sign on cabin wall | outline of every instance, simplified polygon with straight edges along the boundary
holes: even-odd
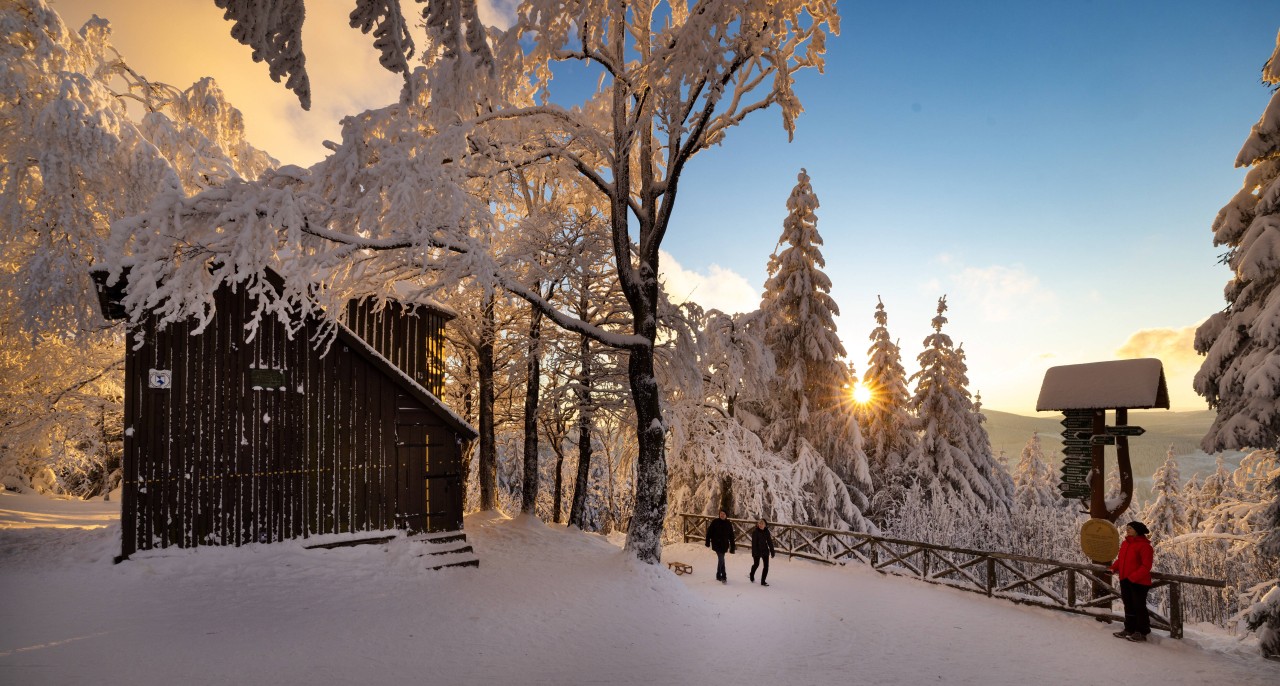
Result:
[[[265,389],[270,390],[277,389],[284,390],[286,383],[285,371],[280,369],[258,368],[253,368],[248,371],[250,387],[256,390]]]
[[[170,389],[172,386],[172,375],[171,370],[167,370],[149,369],[148,374],[148,387],[154,389]]]
[[[1080,537],[1081,549],[1088,558],[1099,564],[1108,564],[1114,559],[1119,549],[1119,531],[1109,520],[1094,518],[1085,522],[1081,529]]]

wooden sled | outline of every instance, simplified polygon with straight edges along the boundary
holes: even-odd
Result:
[[[692,574],[693,570],[692,566],[686,563],[673,561],[668,563],[668,567],[677,575]]]

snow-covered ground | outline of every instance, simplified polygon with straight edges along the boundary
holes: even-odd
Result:
[[[667,546],[664,557],[693,564],[690,577],[637,563],[611,540],[525,519],[482,514],[466,519],[467,533],[481,559],[481,567],[425,571],[419,545],[400,540],[387,545],[312,551],[290,544],[144,553],[121,565],[111,564],[118,549],[116,524],[95,529],[54,528],[79,522],[100,527],[113,506],[2,494],[0,509],[0,684],[340,684],[344,683],[487,684],[979,684],[986,686],[1041,684],[1280,684],[1280,664],[1258,658],[1253,640],[1243,642],[1209,627],[1189,629],[1186,641],[1160,636],[1145,646],[1113,638],[1114,625],[879,574],[861,566],[832,567],[778,557],[767,589],[747,582],[748,553],[729,557],[729,583],[714,582],[714,555],[697,543]]]

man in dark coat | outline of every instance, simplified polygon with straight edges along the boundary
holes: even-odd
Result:
[[[717,553],[718,561],[716,579],[722,582],[727,582],[727,576],[725,566],[725,555],[726,551],[731,554],[736,553],[736,544],[732,524],[728,521],[726,512],[720,509],[718,518],[708,525],[706,535],[706,546],[710,547]]]
[[[749,580],[755,582],[755,573],[758,566],[763,560],[763,568],[760,579],[761,586],[768,587],[767,578],[769,567],[769,559],[775,555],[775,549],[772,537],[764,519],[758,519],[756,525],[752,530],[751,534],[753,563],[749,575]]]

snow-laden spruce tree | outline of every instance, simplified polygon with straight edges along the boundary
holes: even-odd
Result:
[[[1206,356],[1194,380],[1195,388],[1217,411],[1213,424],[1202,441],[1202,448],[1210,453],[1226,449],[1275,448],[1280,441],[1280,341],[1280,90],[1275,90],[1269,104],[1247,138],[1236,159],[1236,167],[1250,167],[1241,190],[1220,211],[1212,224],[1214,246],[1227,246],[1225,259],[1233,274],[1225,289],[1226,308],[1210,316],[1197,330],[1195,344],[1197,351]],[[1264,65],[1262,77],[1265,84],[1280,85],[1280,39],[1276,51]]]
[[[1181,478],[1173,446],[1169,446],[1165,461],[1157,470],[1153,476],[1152,493],[1154,499],[1150,507],[1144,513],[1144,522],[1150,530],[1154,540],[1170,538],[1186,533],[1190,530],[1188,521],[1186,504],[1181,491]]]
[[[1045,461],[1041,442],[1037,433],[1033,433],[1032,437],[1025,444],[1013,474],[1015,489],[1014,500],[1023,509],[1034,507],[1049,507],[1057,504],[1062,499],[1056,488],[1056,481],[1054,471]]]
[[[762,409],[767,421],[763,433],[769,447],[792,463],[795,482],[808,496],[802,521],[815,526],[863,531],[871,527],[865,516],[870,478],[856,418],[848,402],[850,376],[843,360],[846,352],[836,332],[834,318],[840,311],[830,295],[831,282],[821,268],[826,265],[820,250],[823,241],[817,230],[818,199],[803,168],[787,201],[788,212],[779,241],[780,248],[770,259],[760,310],[764,323],[764,342],[773,355],[776,371]]]
[[[903,462],[903,476],[908,484],[920,484],[925,498],[953,498],[957,502],[977,510],[1002,508],[1007,511],[1011,505],[1012,482],[990,455],[989,441],[975,411],[967,385],[967,371],[962,355],[954,348],[950,337],[941,331],[945,322],[946,298],[939,299],[937,314],[932,321],[934,333],[924,339],[925,350],[918,356],[920,370],[910,378],[917,386],[911,402],[917,418],[920,440]]]
[[[1205,478],[1203,483],[1197,491],[1197,508],[1202,512],[1207,513],[1211,512],[1223,503],[1235,500],[1238,496],[1231,470],[1228,471],[1223,454],[1219,453],[1216,458],[1215,471]]]
[[[1201,483],[1198,471],[1184,483],[1180,491],[1185,507],[1187,530],[1192,531],[1198,530],[1205,517],[1205,511],[1200,504]]]
[[[860,410],[865,423],[866,451],[874,488],[872,509],[877,519],[883,521],[893,502],[899,499],[892,494],[902,486],[894,481],[900,474],[905,457],[916,444],[915,423],[910,410],[910,394],[898,344],[890,335],[887,328],[888,317],[882,301],[878,296],[874,317],[876,325],[870,335],[871,345],[868,350],[869,366],[862,383],[871,391],[871,400]]]

